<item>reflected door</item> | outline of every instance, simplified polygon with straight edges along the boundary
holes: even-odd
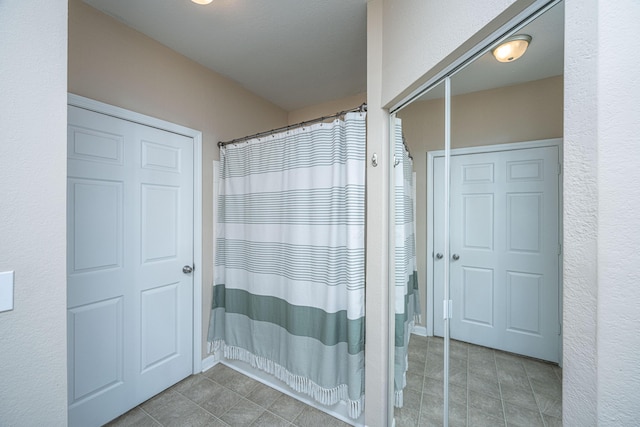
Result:
[[[450,328],[450,338],[556,362],[559,356],[558,287],[559,242],[558,235],[558,147],[543,147],[476,154],[456,155],[451,156],[450,207],[450,290],[453,307]]]
[[[193,290],[191,274],[183,272],[183,265],[193,265],[193,139],[75,107],[68,107],[68,381],[69,425],[96,426],[101,425],[189,375],[192,369],[192,316]]]

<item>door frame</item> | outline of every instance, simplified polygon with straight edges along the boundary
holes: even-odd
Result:
[[[67,104],[117,118],[192,138],[194,142],[193,175],[193,261],[195,267],[193,273],[193,292],[192,347],[192,374],[198,374],[202,369],[202,270],[204,265],[202,261],[202,132],[166,121],[74,94],[68,92],[68,99]]]
[[[502,151],[510,151],[524,149],[550,147],[557,147],[560,167],[558,185],[558,204],[559,208],[558,217],[559,231],[558,242],[559,246],[558,293],[558,315],[559,329],[558,333],[559,345],[559,365],[562,366],[562,319],[563,276],[562,272],[563,252],[561,246],[563,239],[562,211],[563,207],[562,180],[563,149],[562,138],[549,139],[471,147],[451,149],[449,155],[481,154]],[[425,306],[426,330],[428,336],[433,336],[434,332],[434,285],[433,280],[434,262],[433,258],[434,248],[433,238],[434,234],[433,213],[434,184],[433,171],[435,158],[445,156],[445,150],[427,151],[427,233],[426,238],[427,242],[426,261],[426,302]]]

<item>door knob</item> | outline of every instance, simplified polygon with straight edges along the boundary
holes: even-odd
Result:
[[[453,254],[453,256],[452,257],[454,261],[460,260],[458,259],[460,258],[459,254]]]
[[[185,265],[182,270],[184,274],[188,274],[192,273],[193,269],[191,266],[187,265]]]
[[[437,253],[436,256],[437,259],[441,259],[443,258],[443,254],[441,253]]]

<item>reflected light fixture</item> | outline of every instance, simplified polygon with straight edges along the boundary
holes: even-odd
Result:
[[[193,2],[197,4],[204,5],[206,5],[212,2],[214,0],[190,0]]]
[[[532,38],[531,36],[524,34],[518,34],[508,38],[491,51],[498,62],[511,62],[516,60],[522,56],[525,53]]]

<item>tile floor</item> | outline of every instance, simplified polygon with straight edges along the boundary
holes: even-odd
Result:
[[[450,347],[450,426],[562,426],[561,369],[555,365],[453,340]],[[191,376],[108,424],[109,427],[208,426],[228,426],[347,427],[345,423],[246,376],[226,366],[220,364],[204,373]],[[395,410],[396,427],[442,426],[443,389],[443,339],[435,337],[423,337],[412,335],[409,347],[409,368],[403,408]]]
[[[450,345],[449,426],[562,426],[562,370],[556,365],[487,348],[452,340]],[[409,346],[409,366],[403,408],[395,410],[396,427],[433,426],[442,426],[443,400],[443,338],[425,337],[412,335]]]
[[[109,427],[151,427],[168,426],[177,427],[221,427],[225,426],[240,427],[246,426],[295,427],[321,426],[326,427],[348,427],[349,425],[318,410],[248,377],[222,364],[219,364],[204,373],[191,376],[140,405],[108,424]]]

